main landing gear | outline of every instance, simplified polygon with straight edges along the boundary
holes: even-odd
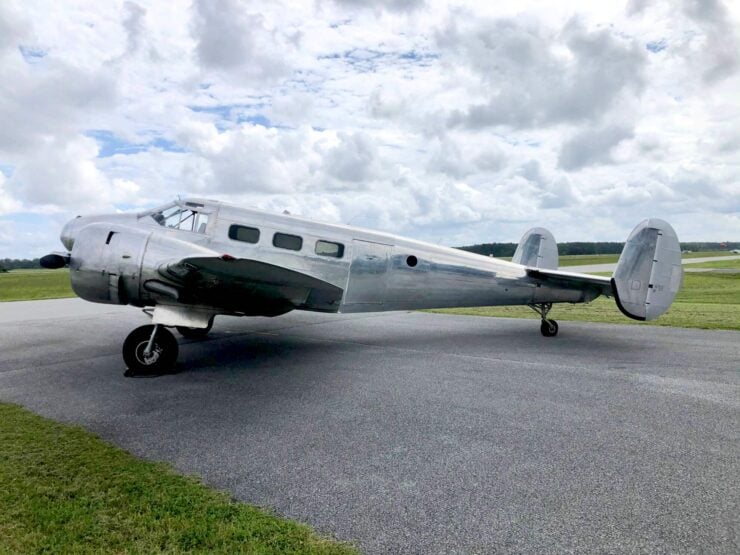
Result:
[[[123,358],[128,368],[124,375],[128,377],[140,376],[153,377],[173,373],[178,355],[179,349],[177,340],[173,334],[164,324],[144,325],[130,333],[123,345]],[[206,328],[196,328],[180,326],[174,326],[182,336],[189,339],[204,339],[208,334],[213,326],[214,316],[211,315]],[[153,316],[150,308],[143,311],[148,315]]]
[[[178,342],[172,333],[161,324],[141,326],[129,334],[123,345],[123,358],[128,368],[125,374],[127,377],[138,376],[158,376],[172,372],[179,352]]]
[[[546,337],[553,337],[557,335],[558,331],[558,325],[555,320],[547,319],[547,316],[552,307],[552,303],[538,303],[527,305],[541,316],[541,325],[540,330],[542,335]]]

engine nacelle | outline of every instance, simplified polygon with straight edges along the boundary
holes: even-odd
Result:
[[[141,278],[142,262],[151,231],[113,223],[92,223],[81,228],[76,234],[70,259],[70,278],[73,290],[79,297],[92,302],[114,304],[139,304],[141,299]]]

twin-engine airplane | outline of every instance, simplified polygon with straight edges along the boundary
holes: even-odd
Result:
[[[152,318],[152,324],[135,329],[123,343],[123,358],[131,373],[163,373],[174,367],[178,354],[178,342],[167,328],[174,327],[185,337],[204,337],[210,331],[215,315],[256,316],[277,316],[296,309],[324,312],[343,313],[502,305],[528,305],[541,316],[541,334],[550,338],[558,333],[558,324],[547,317],[553,303],[588,303],[600,295],[613,296],[624,315],[639,320],[653,320],[667,310],[682,284],[680,244],[672,227],[660,219],[643,220],[630,234],[612,278],[559,271],[557,245],[551,233],[541,227],[526,231],[511,262],[368,230],[241,208],[213,200],[187,199],[141,213],[78,217],[65,225],[60,239],[69,252],[46,255],[40,262],[46,268],[69,266],[74,293],[91,302],[141,306]]]

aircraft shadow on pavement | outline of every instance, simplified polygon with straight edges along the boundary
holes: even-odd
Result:
[[[488,328],[479,330],[421,329],[410,326],[406,329],[378,330],[370,336],[363,335],[363,330],[348,333],[332,339],[301,334],[300,330],[277,330],[268,332],[234,331],[230,333],[215,332],[205,340],[181,340],[180,349],[182,354],[175,373],[204,371],[213,372],[260,372],[265,369],[282,372],[308,365],[336,363],[338,356],[353,350],[364,349],[380,349],[386,352],[397,351],[400,357],[405,352],[413,355],[433,358],[441,354],[487,356],[541,360],[551,355],[581,360],[596,357],[600,360],[611,358],[618,360],[638,358],[643,347],[635,344],[634,337],[623,337],[583,328],[566,332],[557,338],[544,338],[534,331],[524,333],[519,325],[516,329]]]

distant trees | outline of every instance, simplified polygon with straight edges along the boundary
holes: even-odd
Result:
[[[7,258],[3,259],[0,259],[0,267],[6,271],[17,269],[29,269],[40,268],[39,258],[29,259],[12,259]]]
[[[625,243],[617,242],[567,242],[558,244],[559,255],[585,255],[608,254],[620,254]],[[463,250],[487,256],[491,255],[495,257],[512,257],[518,244],[512,243],[484,243],[469,246],[457,247]],[[740,242],[687,242],[681,244],[681,249],[691,251],[709,251],[728,250],[740,248]]]
[[[572,242],[568,243],[558,243],[558,250],[560,255],[584,255],[607,254],[617,254],[621,253],[624,243],[612,242]],[[517,247],[517,243],[485,243],[482,244],[460,247],[459,248],[466,251],[484,255],[491,255],[495,257],[512,257]]]

